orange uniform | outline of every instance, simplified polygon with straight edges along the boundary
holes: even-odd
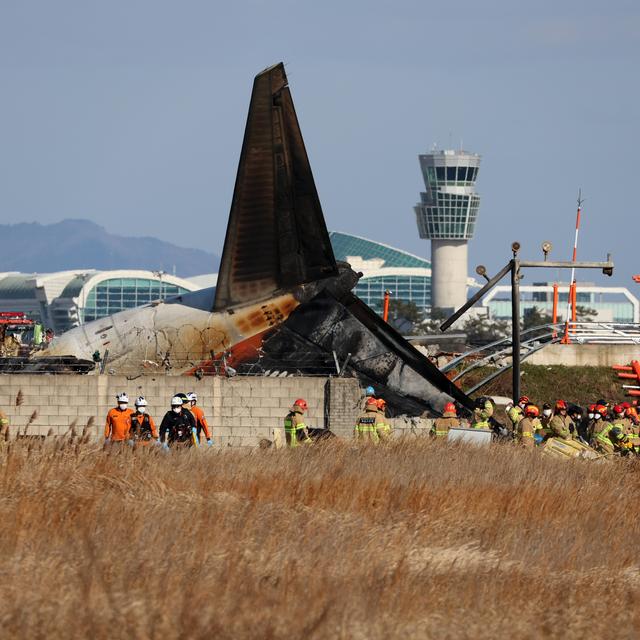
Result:
[[[131,425],[131,417],[133,410],[129,408],[122,410],[118,408],[111,408],[107,415],[104,435],[105,439],[109,439],[113,442],[120,442],[124,441],[128,438]]]
[[[211,437],[210,430],[205,417],[204,412],[198,405],[190,407],[190,410],[196,422],[196,426],[198,435],[198,438],[202,429],[205,434],[206,439],[210,441]]]

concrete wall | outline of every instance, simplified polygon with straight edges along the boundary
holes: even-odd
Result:
[[[144,395],[149,403],[149,412],[159,424],[169,405],[171,397],[178,392],[195,391],[213,432],[215,444],[225,446],[255,446],[263,437],[271,440],[282,435],[282,420],[295,398],[305,398],[309,404],[308,425],[316,427],[328,426],[339,435],[350,436],[362,401],[362,392],[356,379],[333,379],[317,377],[289,377],[285,378],[253,377],[222,378],[206,377],[199,381],[194,378],[166,377],[142,377],[131,381],[122,376],[2,375],[0,379],[0,407],[10,416],[12,433],[22,432],[33,412],[37,410],[37,417],[29,427],[28,434],[64,435],[75,420],[77,433],[81,432],[93,415],[95,422],[90,431],[97,439],[102,437],[106,413],[115,403],[115,394],[126,391],[132,404],[137,396]],[[20,392],[22,396],[22,404],[16,407],[16,399]]]
[[[464,240],[435,240],[431,240],[432,289],[432,307],[446,309],[456,309],[467,302],[467,262],[468,242]]]
[[[623,345],[571,344],[567,345],[553,344],[545,347],[526,360],[527,364],[544,365],[590,366],[611,366],[615,364],[628,365],[631,360],[640,360],[640,345]]]

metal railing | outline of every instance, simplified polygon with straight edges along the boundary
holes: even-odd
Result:
[[[512,339],[508,337],[471,350],[454,358],[440,369],[444,373],[460,368],[456,375],[452,377],[452,381],[459,381],[472,371],[487,366],[492,366],[497,368],[470,388],[464,390],[468,394],[473,393],[512,367]],[[626,344],[633,345],[640,344],[640,323],[573,322],[569,324],[567,336],[570,344],[584,345],[589,344]],[[565,339],[566,323],[550,323],[527,329],[521,333],[520,354],[520,362],[524,361],[532,355],[549,344],[560,343]]]

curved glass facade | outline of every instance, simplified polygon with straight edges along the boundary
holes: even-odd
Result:
[[[156,280],[141,278],[114,278],[101,281],[88,292],[84,306],[80,310],[82,322],[88,322],[126,309],[140,306],[161,299],[188,292],[188,289],[172,284]]]
[[[354,291],[356,295],[360,298],[377,313],[382,314],[385,289],[392,293],[392,299],[415,303],[418,308],[423,309],[431,308],[431,275],[390,275],[368,277],[365,275],[358,283]]]
[[[329,236],[336,260],[343,261],[348,261],[348,257],[359,257],[365,260],[383,260],[385,267],[430,268],[431,264],[428,260],[396,248],[381,243],[357,236],[340,232],[330,231]]]
[[[414,302],[421,310],[431,307],[431,264],[428,260],[396,248],[364,238],[344,233],[331,231],[329,235],[336,259],[342,261],[355,263],[355,269],[363,272],[363,276],[359,281],[354,290],[357,296],[378,313],[382,313],[385,289],[392,292],[392,299]]]

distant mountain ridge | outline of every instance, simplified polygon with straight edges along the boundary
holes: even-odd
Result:
[[[82,219],[67,219],[57,223],[45,225],[37,223],[0,224],[0,272],[13,271],[42,273],[87,268],[100,270],[131,269],[163,270],[172,274],[175,266],[176,275],[184,277],[217,272],[220,260],[219,256],[202,250],[183,248],[152,237],[128,237],[111,234],[101,226],[91,221]]]

